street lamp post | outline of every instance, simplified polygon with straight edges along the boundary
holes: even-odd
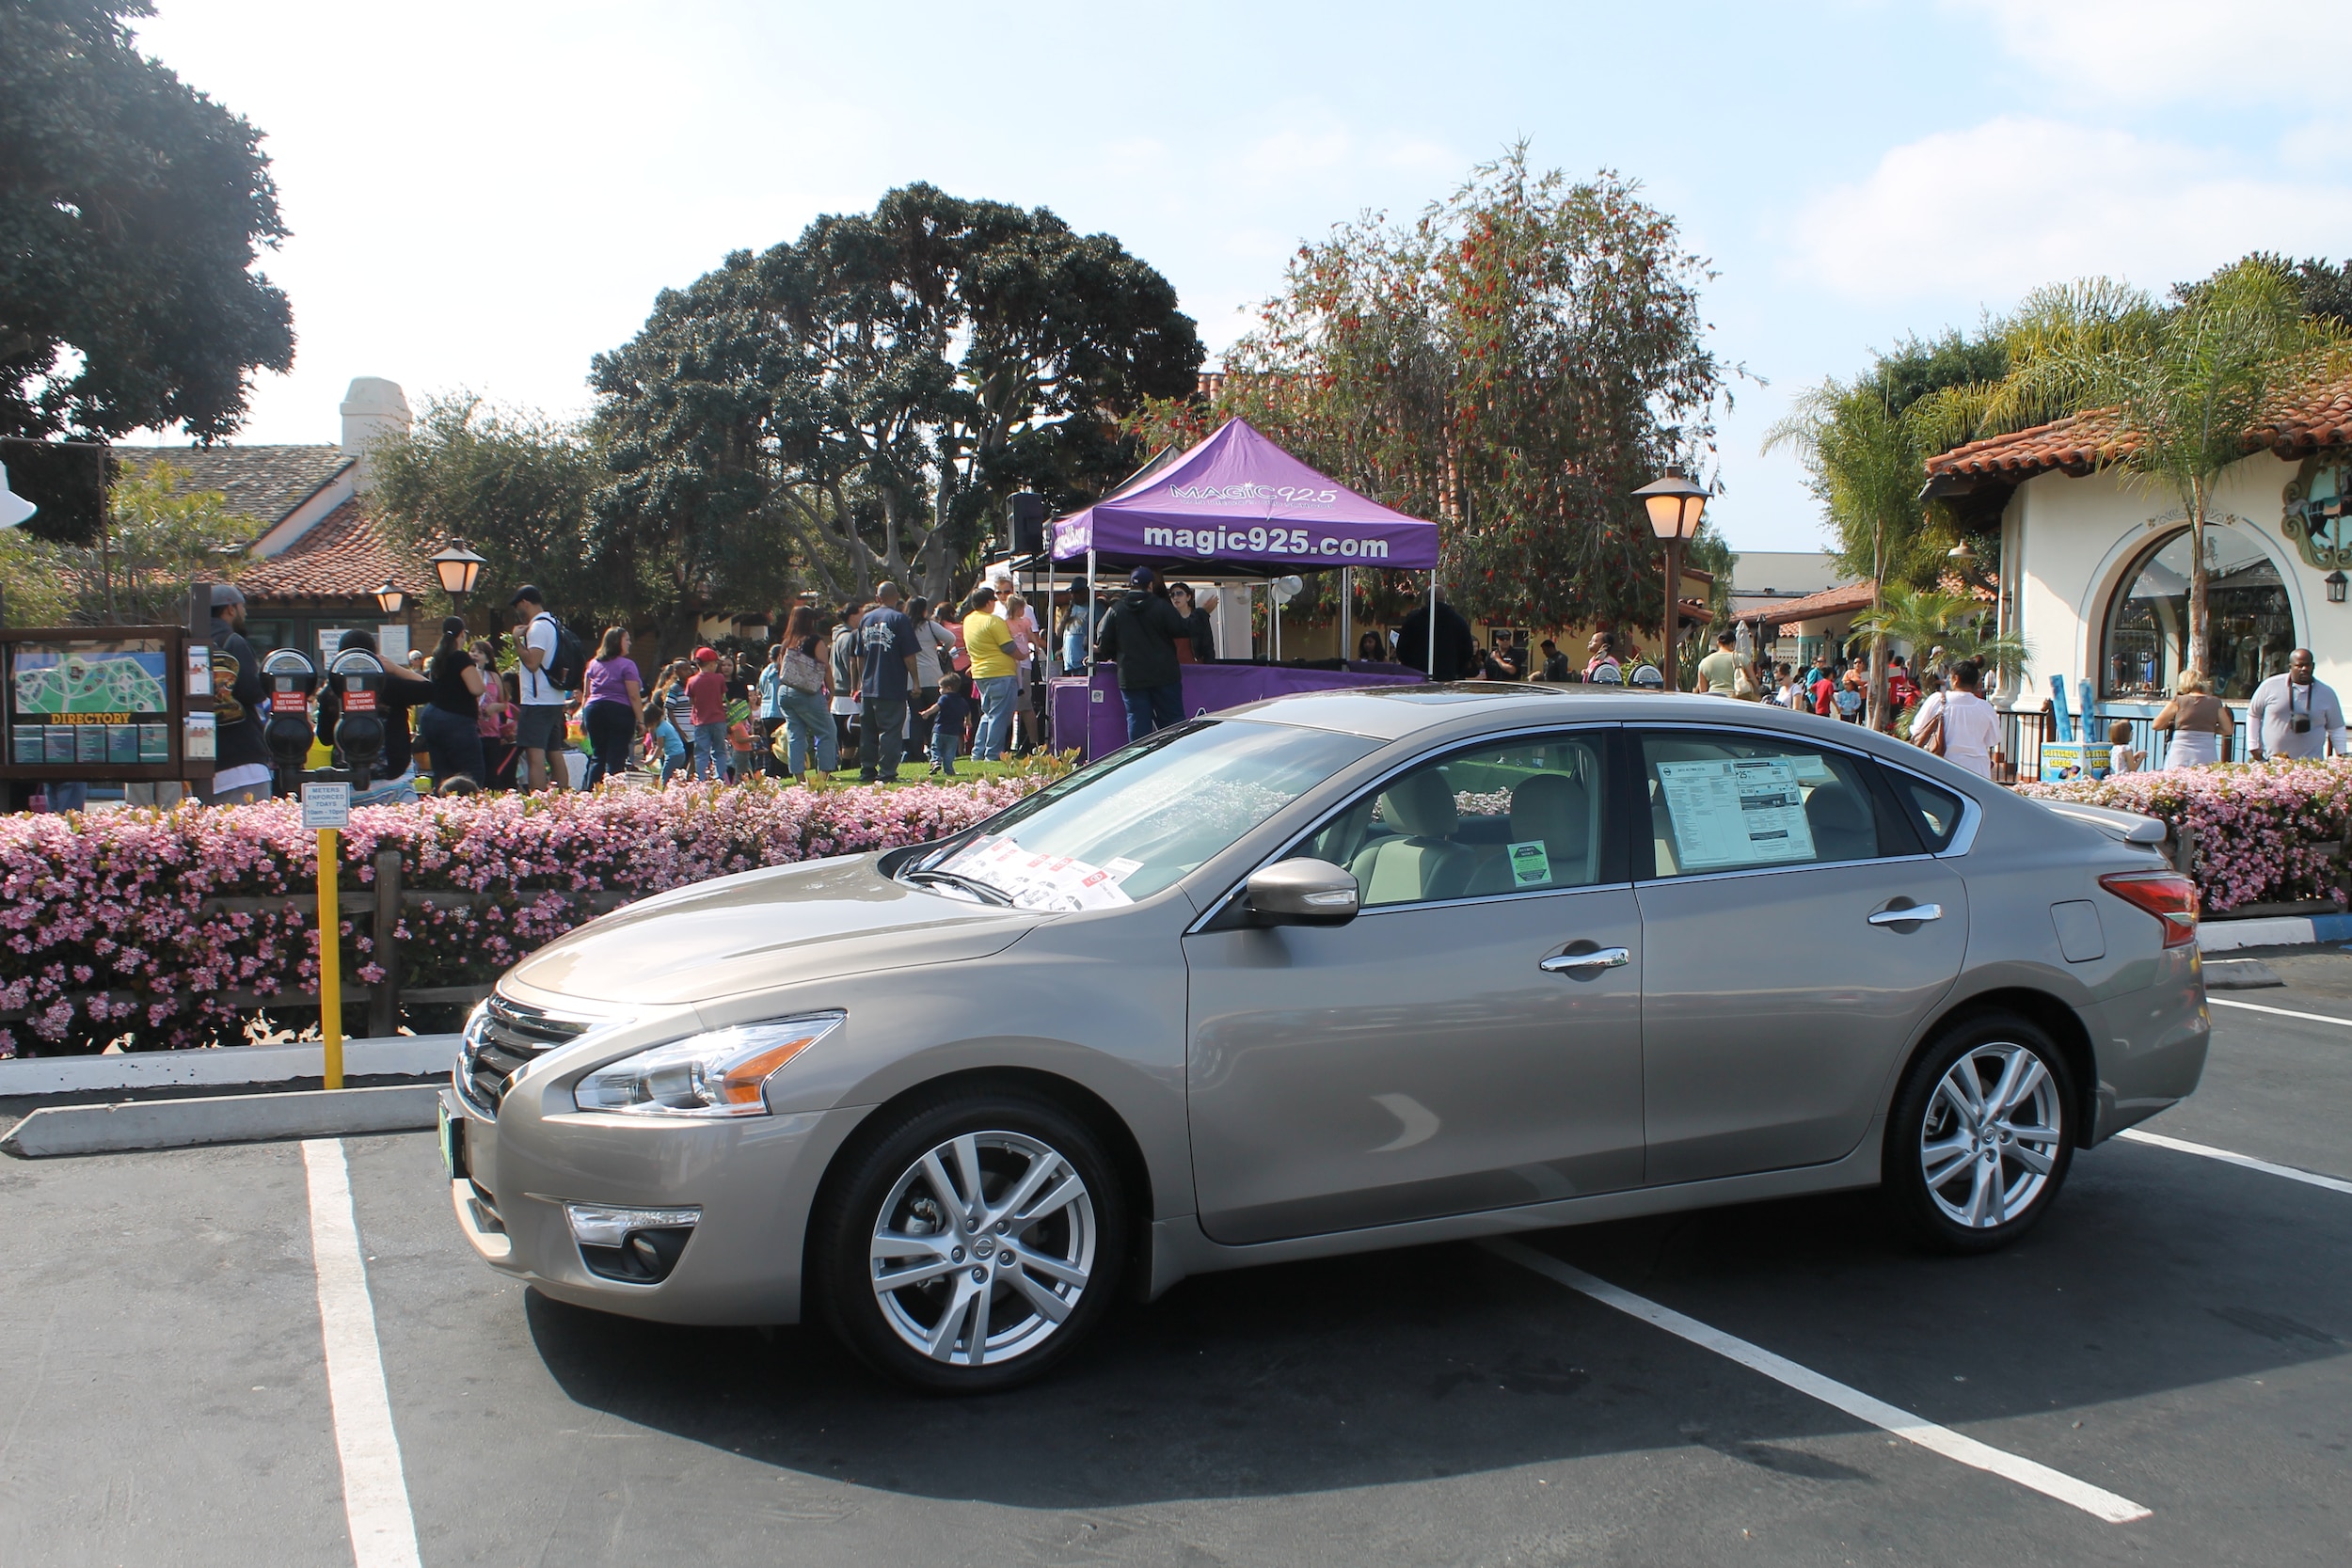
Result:
[[[1708,494],[1677,467],[1661,478],[1633,492],[1644,502],[1652,529],[1665,549],[1665,584],[1662,672],[1667,691],[1678,689],[1676,646],[1678,637],[1678,597],[1682,548],[1699,530]]]
[[[384,583],[373,593],[382,613],[389,620],[398,620],[407,608],[407,594],[389,577]]]
[[[472,590],[485,560],[469,550],[462,540],[453,539],[446,547],[428,558],[443,590],[456,606],[461,604]]]

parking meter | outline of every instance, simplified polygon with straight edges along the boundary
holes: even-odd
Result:
[[[306,768],[314,734],[308,704],[317,686],[317,671],[309,657],[297,650],[281,648],[265,655],[261,667],[267,717],[265,735],[282,793],[292,793],[291,781]]]
[[[341,752],[357,792],[366,788],[373,768],[383,754],[385,733],[378,706],[387,678],[381,658],[364,649],[352,648],[336,655],[329,667],[329,683],[340,703],[341,714],[330,743]]]

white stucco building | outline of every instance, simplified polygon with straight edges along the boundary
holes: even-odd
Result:
[[[2068,710],[2080,714],[2086,682],[2098,718],[2152,718],[2169,697],[2186,659],[2189,536],[2181,502],[2112,466],[2129,451],[2112,413],[2097,411],[1961,447],[1929,461],[1930,485],[1980,529],[1998,529],[2001,626],[2021,635],[2032,650],[2028,683],[2003,705],[2039,710],[2061,678]],[[2352,530],[2343,519],[2343,498],[2352,487],[2352,383],[2337,383],[2287,399],[2248,436],[2249,455],[2227,471],[2216,492],[2206,542],[2213,689],[2240,712],[2261,678],[2284,669],[2293,648],[2312,648],[2320,678],[2352,695],[2352,603],[2345,603],[2344,567],[2352,566]]]

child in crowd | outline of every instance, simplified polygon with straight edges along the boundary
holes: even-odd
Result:
[[[2110,775],[2142,771],[2146,769],[2147,752],[2131,747],[2132,726],[2128,721],[2118,720],[2110,723],[2108,734],[2112,747],[2109,769]]]
[[[937,702],[919,716],[930,722],[930,773],[952,778],[956,773],[954,766],[965,721],[973,707],[968,692],[969,677],[961,673],[951,671],[942,673]]]

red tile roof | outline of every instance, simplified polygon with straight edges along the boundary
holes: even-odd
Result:
[[[2118,409],[2104,407],[2027,429],[1967,443],[1929,460],[1926,467],[1931,480],[1994,477],[2015,482],[2053,468],[2079,475],[2127,457],[2137,445],[2136,438],[2122,431]],[[2281,456],[2296,456],[2327,447],[2352,445],[2352,378],[2307,384],[2275,398],[2270,409],[2245,434],[2248,451],[2267,448]]]
[[[1858,582],[1837,586],[1797,599],[1774,604],[1747,618],[1769,626],[1855,612],[1870,607],[1877,586],[1867,578]]]
[[[336,508],[278,555],[263,560],[236,579],[249,600],[367,599],[389,577],[416,595],[433,579],[420,564],[407,561],[354,499]]]

